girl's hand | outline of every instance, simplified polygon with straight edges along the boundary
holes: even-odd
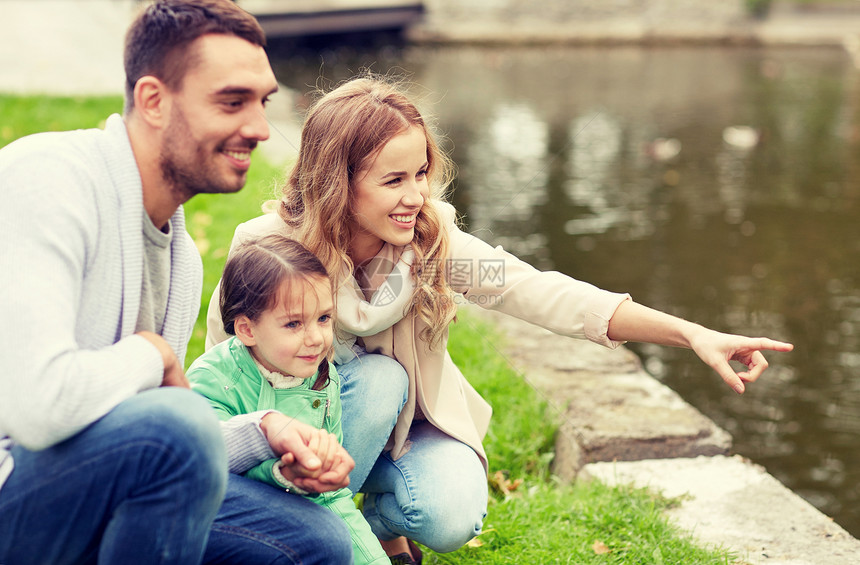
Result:
[[[767,338],[752,338],[741,336],[721,333],[699,326],[699,330],[690,337],[690,346],[700,359],[714,369],[730,387],[741,395],[745,390],[744,382],[754,382],[768,368],[768,363],[761,351],[768,350],[786,352],[793,350],[793,344],[778,341]],[[737,361],[748,367],[747,371],[736,372],[730,365],[728,361]]]
[[[313,447],[309,446],[313,452],[319,455],[321,462],[319,468],[311,470],[297,462],[293,453],[287,453],[282,456],[280,470],[283,475],[297,486],[309,492],[326,492],[346,487],[350,483],[348,474],[354,467],[354,462],[343,447],[339,443],[334,435],[322,430],[318,430],[322,432],[318,437],[319,441]]]
[[[346,453],[335,435],[324,430],[319,430],[318,441],[311,448],[321,460],[321,465],[319,471],[315,476],[321,477],[327,473],[335,471],[341,463],[341,453]]]
[[[262,418],[261,427],[274,452],[281,457],[281,471],[284,477],[303,489],[314,492],[324,492],[344,487],[349,484],[349,473],[354,467],[354,461],[339,443],[334,435],[324,430],[318,429],[276,412],[271,412]]]

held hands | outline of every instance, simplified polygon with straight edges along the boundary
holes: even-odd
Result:
[[[281,457],[280,473],[300,488],[312,492],[326,492],[345,487],[349,484],[349,473],[355,466],[353,459],[339,443],[334,435],[324,430],[318,429],[277,412],[271,412],[262,418],[261,428],[274,452]]]
[[[689,338],[690,346],[700,359],[714,369],[730,387],[739,394],[743,393],[745,389],[744,382],[754,382],[768,368],[768,363],[761,352],[763,350],[786,352],[793,350],[793,344],[777,341],[767,338],[753,338],[721,333],[699,326],[697,331]],[[728,362],[733,360],[744,364],[749,370],[736,373]]]

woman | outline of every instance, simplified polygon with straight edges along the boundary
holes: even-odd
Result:
[[[481,443],[492,411],[461,374],[446,353],[447,329],[455,314],[457,296],[540,325],[562,335],[585,338],[612,348],[627,340],[691,348],[739,394],[768,367],[761,350],[790,351],[792,345],[767,339],[722,334],[634,303],[628,295],[611,293],[555,272],[540,272],[509,254],[457,229],[454,209],[441,199],[452,169],[418,110],[396,86],[372,76],[347,82],[319,99],[310,110],[303,129],[299,157],[274,212],[239,225],[233,243],[275,231],[299,240],[320,258],[330,273],[336,273],[338,342],[335,363],[345,382],[344,403],[344,445],[357,462],[351,487],[366,493],[364,514],[389,554],[404,554],[406,562],[421,560],[412,539],[441,552],[455,550],[479,532],[487,504],[486,459]],[[379,358],[396,359],[408,374],[408,394],[389,441],[380,457],[372,445],[382,445],[385,427],[400,389],[399,371]],[[214,343],[226,337],[216,310],[210,307],[208,343]],[[749,369],[736,374],[727,361],[742,361]],[[489,265],[497,276],[485,276]]]

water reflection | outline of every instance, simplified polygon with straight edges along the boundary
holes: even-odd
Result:
[[[548,151],[547,126],[529,106],[521,104],[499,104],[487,118],[486,123],[475,132],[473,140],[466,150],[466,160],[470,167],[461,167],[460,184],[486,186],[488,190],[474,192],[471,200],[469,222],[470,230],[486,239],[491,238],[514,253],[533,255],[545,245],[544,238],[537,232],[522,236],[524,229],[509,229],[505,231],[521,234],[508,237],[493,238],[497,225],[524,226],[531,222],[532,209],[545,203],[546,195],[542,188],[547,182],[546,162]]]
[[[501,244],[541,268],[554,268],[612,290],[628,291],[641,302],[729,332],[771,335],[795,342],[797,351],[773,356],[768,376],[739,398],[687,351],[636,345],[648,369],[734,435],[736,451],[752,458],[855,534],[860,534],[860,355],[860,241],[856,230],[860,191],[860,96],[857,73],[846,56],[837,50],[753,50],[728,48],[616,49],[385,48],[274,57],[276,72],[283,83],[304,92],[321,74],[335,83],[367,65],[381,72],[395,67],[408,71],[448,138],[460,171],[452,197],[471,229],[493,244]],[[757,137],[754,144],[727,143],[724,133],[731,126],[750,126]],[[675,156],[666,151],[665,140],[677,140],[681,148]]]

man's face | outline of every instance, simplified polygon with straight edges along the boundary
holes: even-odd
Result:
[[[184,201],[198,193],[231,193],[240,190],[245,184],[251,152],[259,142],[268,138],[269,131],[263,110],[269,96],[277,90],[277,83],[264,50],[260,47],[234,35],[209,34],[200,37],[191,44],[189,51],[194,58],[177,91],[166,94],[171,102],[161,150],[160,164],[163,175],[174,191],[181,191]]]

